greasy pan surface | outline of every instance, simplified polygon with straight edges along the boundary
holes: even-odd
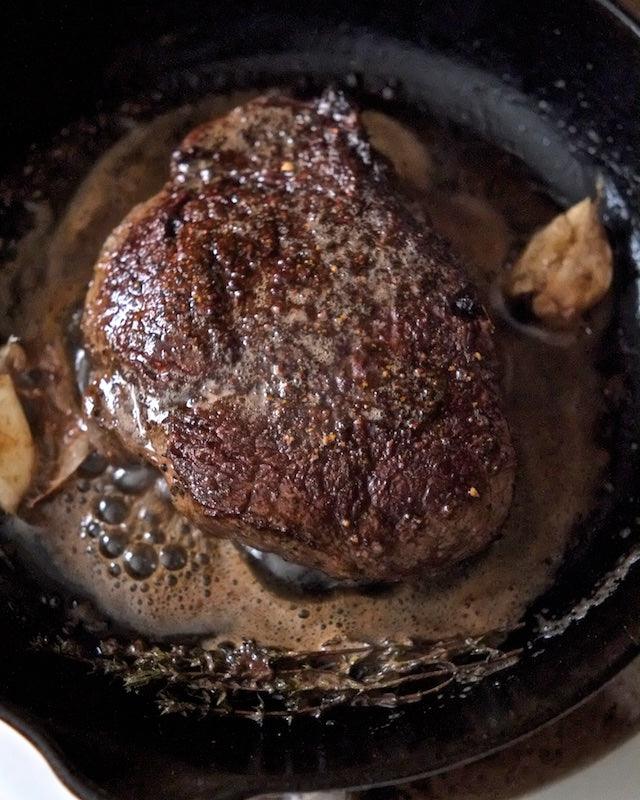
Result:
[[[463,686],[452,684],[443,693],[403,709],[344,709],[319,719],[271,720],[260,726],[243,720],[159,717],[149,703],[76,663],[30,649],[29,643],[51,613],[32,603],[28,577],[0,560],[0,715],[35,740],[65,780],[83,797],[144,798],[192,798],[245,796],[259,792],[373,785],[437,771],[507,744],[582,701],[640,650],[640,533],[637,508],[640,377],[637,274],[640,246],[637,210],[640,204],[640,128],[637,124],[640,80],[640,38],[633,26],[601,3],[579,1],[520,5],[475,1],[404,5],[394,12],[388,4],[308,4],[304,17],[261,10],[248,4],[196,3],[135,5],[115,11],[112,4],[93,4],[91,12],[21,8],[19,17],[2,23],[13,39],[2,51],[2,158],[8,173],[31,141],[42,141],[69,121],[95,112],[98,101],[105,114],[128,97],[147,97],[157,88],[169,104],[202,89],[203,81],[219,91],[221,74],[236,86],[294,82],[301,73],[317,84],[348,79],[365,95],[391,83],[401,102],[428,105],[433,112],[466,125],[523,158],[563,203],[575,201],[591,190],[598,174],[605,184],[605,214],[616,253],[615,310],[602,361],[602,371],[626,375],[614,416],[613,464],[602,500],[548,596],[540,600],[512,641],[525,650],[519,662],[488,679]],[[0,197],[0,236],[4,247],[23,225],[18,209]],[[537,614],[559,622],[540,633]]]

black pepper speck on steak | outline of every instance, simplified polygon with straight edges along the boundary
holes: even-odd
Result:
[[[207,531],[266,550],[339,577],[394,580],[418,571],[443,568],[481,551],[495,536],[511,502],[515,459],[496,381],[492,327],[462,269],[433,230],[413,218],[393,191],[387,163],[370,149],[356,109],[339,94],[329,91],[312,103],[274,94],[259,98],[191,132],[173,155],[170,179],[159,194],[134,209],[104,244],[86,300],[82,328],[94,369],[85,400],[87,409],[130,450],[164,469],[177,508]]]

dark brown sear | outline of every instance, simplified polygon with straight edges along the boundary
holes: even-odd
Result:
[[[339,95],[327,93],[313,104],[273,95],[255,100],[190,133],[172,159],[172,177],[159,194],[134,209],[105,243],[86,302],[82,328],[94,369],[84,402],[103,427],[115,431],[124,447],[165,470],[177,508],[211,534],[234,539],[342,577],[394,580],[422,569],[442,568],[479,552],[494,538],[511,502],[514,456],[497,386],[491,324],[460,266],[430,227],[415,220],[393,193],[385,164],[371,152],[356,111]]]

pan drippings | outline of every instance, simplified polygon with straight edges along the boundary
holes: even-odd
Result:
[[[509,324],[496,312],[497,339],[504,367],[504,392],[518,459],[518,472],[514,503],[500,539],[487,553],[452,574],[424,577],[394,585],[321,587],[272,579],[233,544],[204,535],[173,510],[163,477],[147,466],[104,455],[109,449],[100,444],[59,492],[36,505],[27,516],[31,525],[19,535],[25,554],[80,595],[88,598],[116,624],[153,637],[199,636],[209,643],[249,639],[284,648],[315,649],[332,640],[377,641],[414,637],[439,640],[457,634],[477,636],[489,630],[513,627],[531,601],[550,585],[576,524],[592,507],[607,455],[594,442],[594,430],[603,408],[601,378],[593,364],[603,320],[591,319],[589,329],[545,341]],[[413,132],[377,111],[364,114],[374,144],[398,166],[400,184],[417,213],[428,215],[464,258],[491,309],[497,276],[511,253],[557,211],[518,163],[492,148],[424,120],[414,120]],[[101,158],[86,178],[51,237],[36,231],[20,252],[20,270],[30,270],[47,258],[46,283],[24,306],[24,328],[13,332],[33,341],[61,336],[69,346],[69,321],[81,302],[103,239],[133,205],[157,191],[165,180],[169,153],[187,130],[245,100],[245,94],[211,98],[137,126]],[[76,345],[76,373],[81,383],[87,368]],[[44,204],[38,217],[50,219]]]

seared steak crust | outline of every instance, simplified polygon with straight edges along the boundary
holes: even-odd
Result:
[[[496,382],[491,323],[447,246],[425,225],[416,221],[390,189],[387,164],[371,151],[356,111],[341,95],[328,92],[312,103],[274,94],[259,98],[191,132],[173,155],[170,180],[156,197],[135,208],[104,244],[86,300],[82,329],[94,368],[85,404],[102,426],[115,431],[126,448],[163,468],[177,507],[210,533],[234,539],[342,577],[393,580],[422,569],[439,569],[480,551],[494,538],[510,504],[515,460]]]

